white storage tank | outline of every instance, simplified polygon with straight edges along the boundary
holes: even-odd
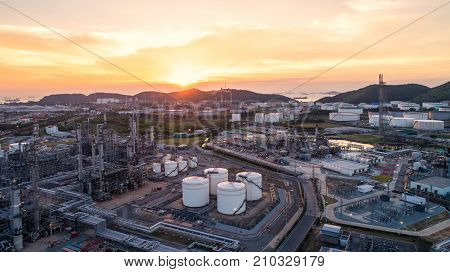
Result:
[[[245,212],[246,208],[246,189],[244,183],[232,182],[223,182],[218,184],[217,189],[217,208],[218,212],[223,214],[230,215],[236,215]]]
[[[415,120],[414,123],[414,129],[429,131],[439,131],[444,130],[444,121],[434,120]]]
[[[377,115],[371,114],[369,117],[369,124],[372,126],[378,127],[379,125],[379,115]],[[395,118],[394,117],[390,115],[385,115],[387,116],[383,116],[383,123],[385,124],[389,124],[391,119]]]
[[[152,166],[153,172],[157,174],[160,174],[161,172],[161,170],[162,168],[160,163],[153,163]]]
[[[264,123],[265,119],[265,114],[263,113],[255,113],[255,123]]]
[[[188,160],[188,164],[189,168],[194,168],[198,167],[198,164],[197,157],[189,157]]]
[[[237,113],[239,114],[232,114],[232,122],[240,122],[241,120],[241,114]]]
[[[244,183],[246,187],[246,193],[247,195],[246,200],[249,201],[253,201],[261,199],[263,190],[262,187],[262,176],[260,173],[254,172],[241,172],[236,174],[236,181],[239,181]]]
[[[171,156],[172,158],[171,154],[167,154],[163,156],[163,162],[165,162],[171,160]]]
[[[228,181],[228,170],[223,168],[209,168],[204,170],[204,175],[209,179],[210,185],[210,194],[212,195],[216,195],[217,193],[217,186],[219,183]]]
[[[428,120],[428,113],[420,112],[404,112],[403,115],[404,118],[413,118],[415,120]]]
[[[350,113],[359,114],[363,114],[363,110],[362,108],[352,107],[341,107],[338,109],[338,113]]]
[[[360,120],[360,116],[359,114],[351,113],[339,113],[333,112],[329,114],[329,120],[334,121],[341,122],[354,121],[358,121]]]
[[[389,125],[393,127],[408,128],[412,128],[414,123],[415,118],[407,118],[395,117],[391,119]]]
[[[178,167],[179,171],[184,172],[186,172],[188,169],[188,162],[185,160],[178,160]]]
[[[182,179],[182,195],[183,205],[190,207],[201,207],[207,205],[209,202],[209,182],[207,178],[195,176],[190,177]]]
[[[177,176],[178,174],[178,162],[169,160],[164,162],[165,174],[165,176],[172,177]]]

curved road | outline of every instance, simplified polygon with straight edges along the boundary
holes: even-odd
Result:
[[[277,250],[279,252],[295,252],[306,237],[313,226],[320,213],[315,192],[314,187],[311,183],[304,180],[299,180],[302,186],[306,203],[306,208],[305,212],[282,243]]]

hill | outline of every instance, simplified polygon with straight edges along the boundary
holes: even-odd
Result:
[[[415,102],[419,103],[424,102],[438,102],[443,101],[450,100],[450,82],[445,83],[445,84],[432,88],[425,93],[414,98],[412,101]]]
[[[344,102],[353,104],[366,103],[378,103],[379,99],[379,89],[378,85],[372,85],[353,91],[338,94],[338,95],[330,97],[325,97],[317,101],[323,103]],[[388,85],[384,86],[384,97],[385,101],[411,101],[418,97],[427,93],[432,89],[423,85],[415,84],[405,84],[403,85]]]
[[[57,94],[44,97],[38,103],[42,105],[54,105],[58,104],[69,105],[77,105],[87,103],[95,103],[100,98],[112,98],[124,100],[136,98],[140,101],[157,102],[174,102],[178,101],[183,102],[218,101],[220,101],[222,97],[225,101],[230,99],[230,91],[233,101],[258,102],[267,102],[271,101],[280,102],[288,102],[293,100],[285,96],[273,94],[263,94],[245,90],[227,90],[223,92],[217,91],[207,91],[207,92],[196,89],[190,89],[182,91],[169,93],[155,92],[154,91],[144,92],[131,96],[113,93],[96,93],[88,95],[78,94]]]

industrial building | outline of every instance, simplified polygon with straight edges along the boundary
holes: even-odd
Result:
[[[446,197],[450,195],[450,179],[441,177],[433,176],[434,177],[429,177],[424,179],[418,180],[411,180],[410,184],[410,188],[413,189],[420,191],[428,192],[440,195]]]
[[[334,171],[347,176],[352,176],[356,174],[361,174],[368,171],[369,167],[369,165],[367,164],[359,163],[346,160],[336,159],[325,159],[321,161],[322,168],[323,167],[329,170]]]
[[[383,156],[373,154],[365,152],[342,152],[341,154],[341,158],[347,160],[354,161],[365,164],[375,165],[379,163],[383,160]]]

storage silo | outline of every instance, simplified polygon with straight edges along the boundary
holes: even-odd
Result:
[[[262,186],[262,176],[260,173],[254,172],[241,172],[236,174],[236,181],[239,181],[244,183],[246,187],[246,200],[249,201],[253,201],[258,200],[262,198],[263,187]]]
[[[207,178],[195,176],[190,177],[182,179],[182,195],[183,205],[190,207],[201,207],[207,205],[209,202],[209,181]]]
[[[355,121],[359,121],[360,119],[360,114],[350,113],[343,113],[331,112],[333,113],[329,113],[329,120],[333,121],[342,122]]]
[[[227,215],[236,215],[245,212],[246,208],[246,189],[244,183],[232,182],[222,182],[217,185],[217,208],[218,212]]]
[[[160,174],[161,172],[162,166],[161,168],[161,163],[153,163],[152,166],[153,172],[156,174]]]
[[[178,168],[180,172],[186,172],[188,169],[188,162],[185,160],[178,160]]]
[[[404,118],[413,118],[415,120],[428,120],[428,113],[424,112],[404,112],[403,115]]]
[[[169,161],[165,161],[164,164],[165,176],[172,177],[177,176],[178,174],[178,163],[174,161],[168,160]]]
[[[204,175],[209,179],[210,185],[210,194],[212,195],[216,195],[217,193],[217,184],[228,181],[228,170],[223,168],[209,168],[204,170]]]
[[[434,120],[415,120],[414,123],[414,129],[422,130],[427,131],[439,131],[444,130],[444,121]]]
[[[172,155],[171,154],[167,154],[163,156],[163,162],[165,162],[171,160]]]
[[[408,128],[412,128],[414,123],[415,118],[405,118],[395,117],[391,119],[389,125],[393,127]]]
[[[198,167],[198,162],[197,157],[189,157],[188,160],[188,164],[189,168],[194,168]]]
[[[232,114],[232,122],[240,122],[241,120],[241,114]]]
[[[255,123],[264,123],[265,119],[265,114],[263,113],[255,113]]]

